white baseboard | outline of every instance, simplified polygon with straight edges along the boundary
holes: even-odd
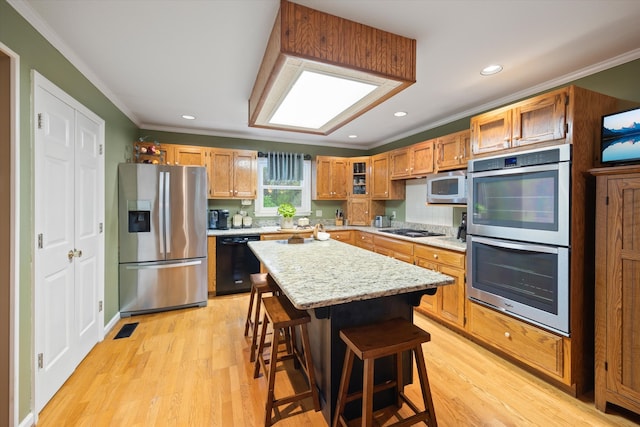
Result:
[[[120,313],[121,312],[117,312],[111,320],[105,325],[103,333],[103,337],[107,335],[115,326],[120,319],[121,318]]]
[[[34,420],[33,413],[29,413],[20,423],[18,427],[30,427],[34,426]]]

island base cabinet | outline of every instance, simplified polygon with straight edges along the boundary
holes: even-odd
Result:
[[[531,367],[561,383],[571,387],[567,380],[569,367],[565,360],[565,347],[569,348],[569,339],[551,333],[507,315],[470,301],[467,308],[468,314],[467,330],[472,336]]]
[[[413,305],[417,303],[420,294],[402,294],[368,300],[352,302],[309,311],[311,315],[311,321],[308,327],[311,351],[315,370],[316,381],[320,390],[320,396],[323,415],[329,426],[334,416],[346,350],[346,346],[339,335],[341,329],[375,323],[396,318],[402,318],[413,322]],[[395,378],[395,369],[394,356],[375,360],[375,380],[381,382]],[[392,388],[376,394],[374,409],[379,409],[395,403],[395,390]],[[362,386],[363,362],[355,357],[350,383],[354,390]],[[413,382],[412,374],[412,353],[408,351],[403,354],[403,376],[405,385]],[[347,405],[345,415],[348,419],[360,417],[360,401],[354,405]]]
[[[595,341],[595,406],[603,412],[609,402],[640,414],[640,190],[640,166],[599,169],[598,173],[596,197],[596,289],[595,312],[596,318]]]

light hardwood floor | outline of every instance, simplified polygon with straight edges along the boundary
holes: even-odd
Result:
[[[242,335],[249,294],[210,299],[207,308],[187,309],[122,319],[105,340],[97,345],[39,415],[38,426],[261,426],[264,418],[265,378],[253,379],[253,365],[249,363],[249,341]],[[605,414],[596,410],[591,396],[575,399],[417,313],[415,323],[432,334],[432,341],[423,346],[438,423],[441,427],[456,426],[639,426],[640,417],[620,409]],[[275,424],[282,427],[327,426],[320,412],[314,412],[310,401],[301,405],[293,404],[283,409]],[[275,392],[286,393],[300,384],[301,378],[295,374],[279,374]],[[112,339],[123,324],[140,322],[132,337],[116,340]],[[419,403],[419,385],[409,385],[406,392]]]

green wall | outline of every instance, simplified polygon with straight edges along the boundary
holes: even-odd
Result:
[[[118,312],[117,261],[117,164],[125,160],[131,142],[141,136],[167,143],[247,149],[262,151],[299,151],[315,156],[319,154],[349,157],[374,154],[468,128],[469,118],[461,119],[443,126],[414,135],[368,151],[333,148],[313,145],[293,145],[284,143],[144,130],[140,130],[72,65],[19,15],[5,0],[0,0],[0,41],[20,56],[20,189],[19,201],[21,213],[20,235],[19,334],[19,420],[23,420],[30,412],[32,365],[32,271],[33,245],[35,232],[33,228],[33,139],[31,125],[31,69],[36,70],[106,121],[105,160],[105,205],[106,209],[105,228],[106,261],[105,266],[105,322],[109,321]],[[637,83],[637,77],[640,73],[640,59],[573,82],[583,87],[622,98],[640,102],[640,87]],[[314,202],[313,209],[323,209],[325,218],[329,218],[341,204],[334,202]],[[404,213],[404,202],[389,202],[388,211],[393,210]],[[210,202],[231,206],[240,206],[235,202]]]
[[[32,290],[33,286],[32,265],[35,232],[33,228],[33,137],[31,121],[31,70],[37,71],[99,116],[105,120],[105,180],[106,190],[105,201],[106,213],[105,236],[106,255],[105,272],[105,321],[109,320],[118,313],[117,284],[117,208],[116,164],[124,160],[125,148],[138,134],[138,128],[74,67],[20,16],[5,0],[0,1],[0,42],[19,55],[20,67],[19,74],[20,82],[19,95],[20,101],[19,122],[20,188],[19,201],[21,214],[19,235],[20,240],[19,327],[18,345],[19,349],[19,401],[18,416],[20,421],[29,414],[31,405],[32,349]]]

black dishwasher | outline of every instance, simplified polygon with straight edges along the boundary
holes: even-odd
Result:
[[[260,262],[256,257],[248,246],[248,241],[260,241],[260,235],[239,235],[237,236],[219,236],[216,240],[216,295],[223,295],[237,293],[247,292],[251,290],[250,274],[256,273],[260,273]]]

